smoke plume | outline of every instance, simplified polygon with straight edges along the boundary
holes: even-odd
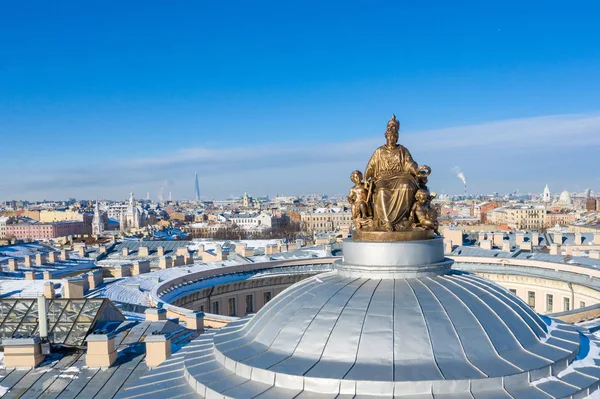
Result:
[[[459,166],[455,166],[452,170],[456,175],[463,183],[465,188],[465,195],[466,193],[467,187],[467,183],[466,178],[463,172],[461,171]]]
[[[164,193],[166,189],[174,185],[174,184],[173,180],[167,179],[162,182],[157,196],[160,203],[161,202],[164,200]]]

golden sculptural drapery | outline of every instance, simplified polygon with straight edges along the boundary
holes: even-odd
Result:
[[[373,195],[374,227],[378,229],[397,230],[409,227],[403,220],[407,220],[410,213],[413,200],[417,187],[416,176],[418,172],[418,166],[407,149],[399,144],[391,147],[386,144],[380,147],[374,152],[366,167],[365,180],[371,181],[374,186]]]

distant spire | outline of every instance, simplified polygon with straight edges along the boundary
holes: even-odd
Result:
[[[198,178],[197,172],[195,172],[195,191],[196,201],[199,201],[200,196],[200,192]]]
[[[92,234],[97,236],[101,234],[104,230],[104,226],[101,217],[99,206],[99,200],[97,196],[92,223]]]

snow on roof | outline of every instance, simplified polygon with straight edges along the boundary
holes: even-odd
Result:
[[[38,253],[47,253],[56,250],[52,247],[38,242],[33,242],[31,243],[26,243],[3,246],[0,246],[0,262],[6,261],[12,258],[22,258],[29,255],[34,255]]]
[[[44,294],[44,286],[47,282],[60,283],[60,280],[0,280],[0,298],[36,298]],[[57,294],[62,291],[62,285],[61,288],[56,290]]]
[[[206,251],[215,249],[216,245],[220,245],[222,247],[226,246],[227,243],[236,244],[240,243],[247,244],[247,248],[262,248],[268,245],[276,245],[283,240],[279,239],[253,240],[234,240],[216,241],[208,239],[194,239],[188,246],[189,249],[194,250],[198,250],[199,245],[204,245],[204,250]]]
[[[185,266],[155,271],[150,273],[122,279],[106,286],[102,290],[101,296],[104,296],[113,301],[127,303],[133,303],[148,306],[150,305],[149,293],[155,285],[162,281],[170,280],[177,277],[182,276],[201,271],[223,267],[234,266],[247,263],[248,261],[240,256],[233,259],[208,263],[199,263],[189,266]],[[324,249],[324,247],[310,247],[301,249],[294,251],[274,254],[270,256],[259,256],[249,258],[255,263],[259,262],[281,260],[302,259],[331,256]],[[243,240],[236,242],[240,242],[257,245],[275,244],[278,240]],[[194,240],[194,244],[199,245],[212,246],[226,243],[222,241],[214,241]]]

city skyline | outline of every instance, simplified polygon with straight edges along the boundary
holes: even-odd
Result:
[[[0,18],[0,36],[12,39],[3,41],[0,107],[0,135],[5,150],[0,159],[0,200],[71,197],[84,198],[123,198],[132,187],[154,199],[171,191],[175,198],[194,199],[193,172],[197,170],[202,196],[219,199],[235,192],[280,193],[344,193],[351,184],[346,170],[363,169],[369,157],[364,148],[382,144],[386,120],[395,112],[401,123],[400,142],[410,148],[416,160],[429,160],[434,172],[430,184],[435,192],[463,193],[463,185],[452,170],[458,165],[468,179],[469,193],[539,191],[548,183],[553,192],[600,190],[600,180],[595,174],[595,156],[600,148],[600,55],[594,41],[598,5],[587,1],[574,8],[547,2],[542,5],[507,2],[497,6],[474,3],[460,10],[449,4],[408,5],[392,3],[370,8],[344,3],[342,19],[339,4],[308,2],[302,7],[265,2],[265,7],[239,3],[232,6],[183,3],[176,7],[157,2],[118,4],[118,8],[80,7],[74,1],[53,5],[39,2],[37,7],[9,4]],[[420,143],[419,136],[432,136],[428,143]]]

